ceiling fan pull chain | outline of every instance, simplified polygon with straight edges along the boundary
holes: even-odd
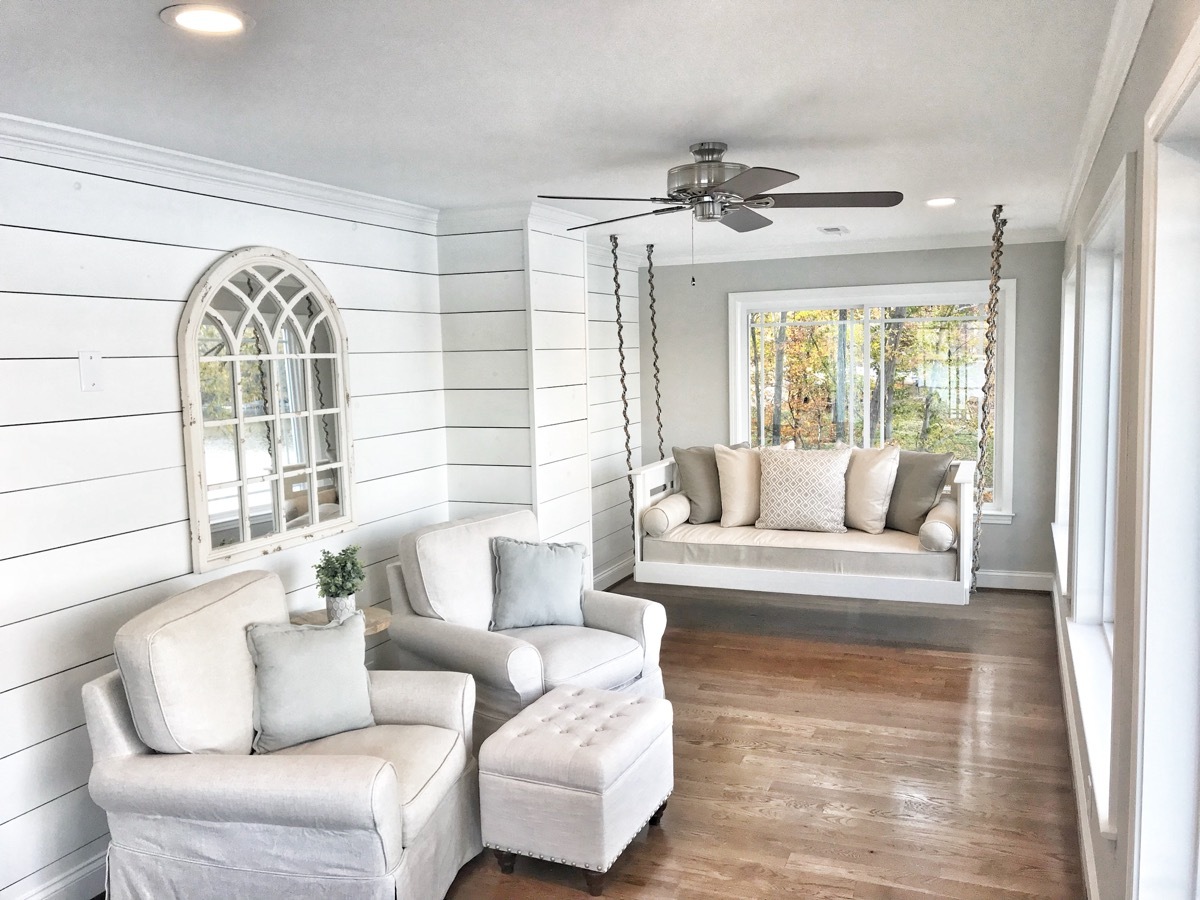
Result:
[[[656,319],[656,303],[654,289],[654,273],[652,256],[654,248],[654,244],[646,244],[648,278],[648,297],[651,329],[653,366],[658,449],[660,460],[665,458],[664,451],[661,392],[660,381],[660,368]]]
[[[980,425],[978,455],[974,484],[974,500],[975,504],[971,577],[971,591],[976,592],[980,555],[982,515],[985,475],[984,468],[990,431],[993,427],[993,413],[996,383],[995,374],[995,358],[997,339],[997,324],[999,309],[999,288],[1004,231],[1008,220],[1001,218],[1003,206],[998,204],[993,208],[992,217],[994,227],[990,269],[989,296],[986,308],[984,355],[984,375],[983,394],[980,407]]]
[[[627,387],[627,375],[618,262],[618,238],[616,234],[610,234],[611,246],[618,346],[621,397],[624,431],[628,495],[631,522],[636,528],[633,482],[631,473],[632,467],[631,425]]]

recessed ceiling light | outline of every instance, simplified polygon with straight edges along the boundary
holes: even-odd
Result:
[[[944,197],[942,198],[935,198],[927,200],[925,202],[927,206],[936,208],[949,207],[955,205],[957,202],[957,198],[951,197]]]
[[[230,35],[243,32],[254,24],[250,17],[239,11],[228,7],[205,4],[181,4],[167,7],[161,10],[159,14],[161,19],[168,24],[190,32],[213,35]]]

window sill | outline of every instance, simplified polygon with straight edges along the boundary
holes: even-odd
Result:
[[[1004,510],[993,510],[985,509],[982,514],[981,520],[983,524],[994,524],[1008,525],[1012,524],[1015,515],[1012,511]]]
[[[1091,795],[1089,799],[1095,811],[1099,832],[1107,839],[1116,840],[1117,836],[1110,809],[1110,780],[1112,733],[1111,727],[1112,705],[1112,659],[1110,646],[1103,625],[1087,625],[1067,621],[1066,630],[1080,716],[1083,726],[1083,741],[1086,758],[1086,776]]]

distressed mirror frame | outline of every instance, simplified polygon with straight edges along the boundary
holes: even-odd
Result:
[[[179,359],[193,563],[198,573],[267,554],[354,528],[352,501],[353,483],[346,331],[333,299],[319,278],[299,259],[281,250],[256,245],[225,254],[210,266],[191,291],[179,325]],[[214,541],[214,523],[227,533],[225,540]],[[212,506],[222,507],[223,517],[215,521]],[[210,452],[206,460],[206,435],[211,439]],[[221,466],[220,474],[206,470]]]

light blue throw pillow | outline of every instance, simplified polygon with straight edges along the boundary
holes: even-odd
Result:
[[[548,625],[583,626],[582,601],[586,548],[580,543],[536,543],[496,536],[492,541],[492,550],[496,565],[496,583],[491,630],[498,631],[514,628]]]
[[[256,679],[253,750],[261,754],[350,730],[375,725],[370,703],[369,678],[365,663],[365,617],[360,610],[343,621],[326,625],[297,625],[277,623],[260,623],[247,626],[247,641],[255,666]]]

